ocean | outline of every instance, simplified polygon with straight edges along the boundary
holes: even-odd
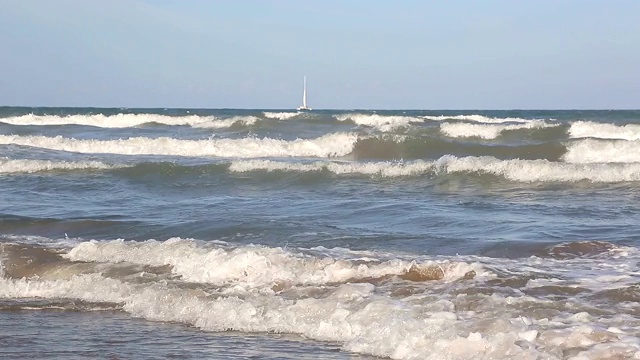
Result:
[[[0,358],[215,359],[640,359],[640,111],[408,111],[323,110],[307,112],[287,110],[76,108],[0,107]]]

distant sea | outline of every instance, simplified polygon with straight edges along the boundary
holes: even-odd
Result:
[[[303,359],[629,359],[640,357],[640,111],[471,111],[256,110],[49,108],[0,107],[0,357],[40,359],[50,358]]]

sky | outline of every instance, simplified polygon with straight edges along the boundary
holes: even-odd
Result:
[[[640,0],[396,0],[0,0],[0,106],[61,106],[229,108],[290,109],[301,105],[303,75],[307,75],[309,107],[329,109],[639,109],[640,101]]]

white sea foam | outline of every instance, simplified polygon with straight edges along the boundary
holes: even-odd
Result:
[[[450,115],[430,116],[420,116],[423,118],[428,120],[439,121],[456,120],[467,121],[471,121],[483,123],[506,123],[510,122],[523,123],[531,122],[531,119],[515,118],[512,117],[504,118],[489,117],[481,115],[473,114],[475,115],[456,115],[448,116]]]
[[[523,129],[536,129],[559,126],[559,124],[550,124],[542,120],[536,120],[520,124],[508,125],[486,124],[453,123],[441,123],[440,128],[441,132],[447,136],[452,137],[478,137],[484,139],[495,139],[505,131],[509,131]]]
[[[330,257],[320,258],[293,252],[282,249],[259,246],[250,246],[228,249],[221,247],[208,248],[199,246],[197,242],[175,238],[165,242],[149,241],[144,242],[122,241],[98,242],[84,242],[74,247],[65,257],[75,261],[120,262],[157,266],[171,265],[174,272],[187,281],[222,285],[232,283],[236,285],[241,284],[251,287],[270,287],[276,284],[299,285],[318,285],[343,282],[354,280],[404,274],[412,267],[419,269],[438,268],[443,271],[443,278],[452,281],[460,278],[470,271],[474,271],[478,274],[486,274],[483,269],[472,264],[462,264],[446,262],[417,263],[409,261],[396,260],[364,264],[346,260],[338,260]]]
[[[137,317],[158,321],[184,323],[207,331],[229,331],[290,333],[299,334],[311,339],[342,343],[345,350],[399,359],[501,359],[516,356],[533,360],[540,352],[515,344],[522,338],[517,334],[524,333],[531,328],[520,321],[510,318],[508,313],[499,314],[492,329],[478,329],[474,333],[465,328],[482,322],[459,319],[453,303],[448,300],[413,302],[401,302],[374,294],[375,287],[370,284],[344,284],[325,290],[322,298],[308,297],[293,301],[274,294],[247,292],[241,296],[210,296],[204,291],[187,291],[160,284],[133,284],[95,274],[73,276],[67,280],[0,280],[0,297],[9,298],[79,299],[90,302],[107,302],[121,304],[123,310]],[[565,325],[563,335],[572,334],[572,327]],[[487,298],[489,304],[496,303]],[[563,340],[558,346],[565,345]]]
[[[60,265],[77,271],[60,272],[56,278],[0,279],[0,298],[77,299],[90,302],[119,304],[122,309],[134,316],[157,321],[184,323],[208,331],[227,331],[293,333],[312,339],[340,343],[345,350],[395,359],[562,359],[573,353],[576,359],[634,358],[640,355],[640,343],[636,329],[640,324],[620,303],[613,304],[612,311],[597,311],[589,296],[570,296],[561,303],[541,296],[531,296],[500,282],[486,268],[493,268],[508,278],[530,279],[526,289],[546,286],[552,278],[563,278],[554,285],[596,290],[623,287],[638,283],[637,272],[621,279],[638,260],[638,253],[624,254],[601,261],[580,258],[559,260],[532,257],[520,259],[502,259],[456,256],[438,260],[415,259],[417,264],[439,263],[443,272],[454,274],[452,278],[427,281],[376,281],[376,275],[405,271],[408,264],[404,259],[366,262],[334,257],[321,258],[295,251],[257,246],[210,245],[188,240],[172,239],[165,242],[150,241],[139,243],[120,241],[79,243],[66,255],[85,266]],[[154,266],[171,265],[178,278],[157,281],[150,277],[145,281],[137,281],[135,276],[118,277],[116,272],[102,276],[110,266],[117,267],[120,262]],[[476,273],[472,280],[461,275],[471,269]],[[205,286],[180,281],[208,281]],[[290,280],[290,287],[278,285]],[[264,285],[277,285],[272,289]]]
[[[306,163],[295,163],[257,159],[233,161],[229,169],[233,172],[264,171],[286,171],[305,172],[326,171],[339,175],[365,175],[387,177],[414,176],[431,174],[435,176],[439,174],[472,173],[476,172],[497,175],[512,181],[527,182],[566,182],[587,181],[609,183],[633,181],[640,181],[640,164],[609,164],[605,163],[583,164],[577,164],[558,162],[552,162],[545,160],[502,160],[492,157],[458,157],[447,155],[435,161],[387,162],[330,162],[326,161]]]
[[[501,176],[513,181],[528,182],[574,182],[583,180],[608,183],[631,181],[640,181],[640,164],[608,164],[604,163],[594,164],[572,164],[542,160],[501,160],[491,157],[467,157],[459,158],[452,156],[445,156],[437,161],[437,166],[448,173],[465,172],[483,172]]]
[[[613,356],[633,357],[640,349],[637,338],[630,332],[615,328],[603,329],[596,325],[585,325],[576,318],[556,316],[551,323],[520,315],[516,310],[518,302],[530,307],[541,302],[528,296],[512,297],[478,295],[475,301],[484,304],[482,313],[458,311],[455,305],[467,297],[461,294],[456,300],[443,297],[419,297],[402,301],[377,295],[372,284],[343,284],[324,292],[324,297],[309,297],[293,301],[273,294],[248,292],[241,296],[209,296],[205,291],[187,291],[160,284],[133,284],[95,274],[74,276],[67,280],[46,281],[30,280],[0,280],[0,296],[6,298],[38,298],[51,299],[62,298],[79,299],[90,302],[108,302],[121,304],[123,310],[137,317],[157,321],[184,323],[207,331],[228,331],[294,333],[313,339],[341,343],[344,350],[397,359],[513,359],[562,359],[564,352],[577,348],[581,351],[579,359],[609,359]]]
[[[569,131],[570,136],[573,138],[592,138],[609,139],[636,140],[640,140],[640,125],[634,124],[629,124],[620,126],[614,124],[590,122],[588,121],[578,121],[571,124]]]
[[[640,140],[629,141],[623,140],[610,140],[585,139],[570,142],[566,145],[567,151],[563,156],[563,160],[570,163],[633,163],[640,162]]]
[[[350,120],[359,125],[373,127],[381,131],[392,131],[398,128],[408,126],[413,123],[420,123],[425,120],[419,118],[406,116],[396,116],[373,114],[357,114],[343,114],[334,116],[337,120],[342,121]]]
[[[170,116],[154,114],[128,114],[106,115],[101,114],[87,115],[70,115],[66,116],[48,115],[39,115],[29,114],[15,117],[0,118],[0,122],[16,125],[79,125],[92,126],[106,128],[121,128],[134,127],[149,123],[155,123],[174,126],[183,125],[193,125],[201,123],[214,121],[216,117],[210,116],[200,116],[196,115],[180,116]]]
[[[259,121],[259,118],[252,116],[235,116],[235,117],[223,119],[214,119],[197,123],[191,124],[193,128],[227,128],[237,124],[240,125],[252,125]]]
[[[372,175],[386,177],[409,176],[422,174],[433,169],[433,162],[418,161],[402,163],[398,162],[324,162],[302,163],[293,163],[267,160],[251,159],[231,162],[230,171],[235,172],[262,171],[296,171],[301,172],[328,171],[338,175],[347,174],[355,174]]]
[[[184,140],[164,137],[158,138],[137,137],[115,140],[83,140],[59,137],[0,135],[0,144],[11,144],[36,147],[55,150],[84,153],[106,153],[132,155],[160,155],[232,157],[240,158],[257,157],[293,157],[297,156],[308,157],[333,157],[346,155],[351,152],[358,138],[357,134],[351,133],[335,133],[312,139],[299,139],[290,141],[266,138],[219,139],[201,140]]]
[[[0,173],[30,173],[57,170],[68,170],[91,169],[112,169],[114,166],[95,161],[75,161],[73,162],[59,161],[21,159],[16,159],[0,158]]]
[[[299,115],[301,114],[298,112],[263,112],[264,116],[268,118],[281,120],[285,120],[290,119]]]

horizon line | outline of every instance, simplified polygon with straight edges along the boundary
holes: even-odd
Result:
[[[310,112],[317,111],[640,111],[640,108],[315,108]],[[24,105],[0,105],[0,108],[67,108],[80,109],[84,108],[89,109],[114,109],[147,110],[235,110],[258,111],[287,111],[298,112],[297,108],[259,108],[237,107],[165,107],[152,106],[150,107],[142,106],[64,106],[40,105],[36,106]]]

